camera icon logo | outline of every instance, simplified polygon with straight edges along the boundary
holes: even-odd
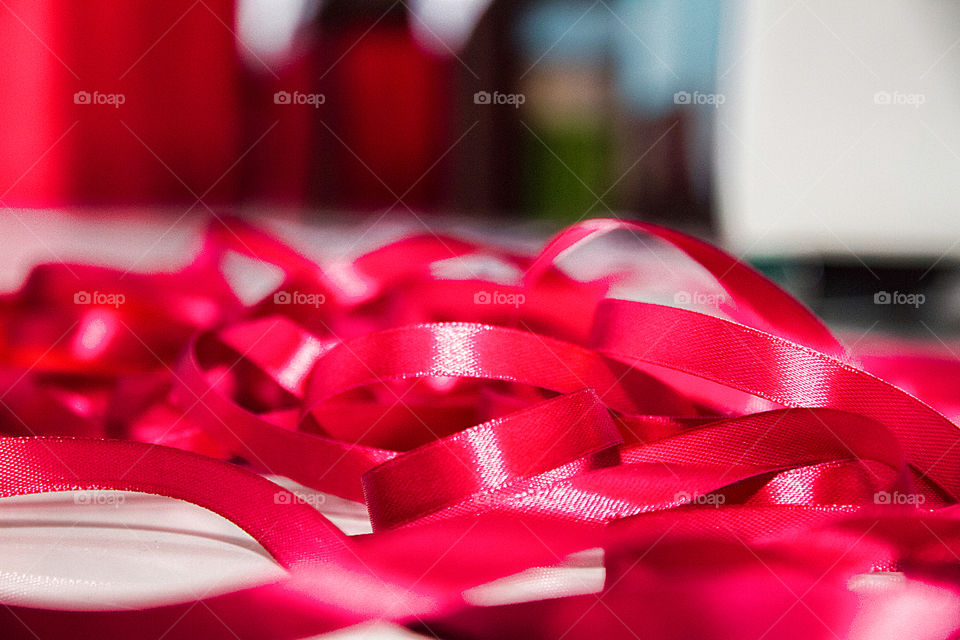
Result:
[[[890,293],[885,291],[880,291],[874,294],[874,304],[883,305],[888,305],[892,303],[892,297]]]
[[[884,491],[879,491],[874,494],[874,504],[891,504],[891,493]]]
[[[285,291],[279,291],[274,294],[274,303],[281,305],[287,305],[291,304],[292,298],[290,293]]]
[[[291,104],[291,95],[289,92],[280,90],[274,93],[274,104]]]
[[[479,91],[474,94],[474,103],[480,105],[484,105],[491,104],[492,100],[491,94],[486,91]]]
[[[477,291],[474,296],[474,303],[481,305],[488,305],[492,303],[492,297],[490,293],[486,291]]]
[[[674,94],[673,98],[674,104],[682,105],[691,104],[692,100],[692,97],[690,93],[686,91],[679,91]]]
[[[674,296],[674,303],[680,305],[691,304],[692,300],[692,297],[690,293],[685,291],[678,291]]]
[[[73,98],[74,104],[91,104],[91,94],[86,91],[79,91],[74,94]]]
[[[274,495],[274,504],[292,504],[292,497],[290,493],[283,491],[285,492],[276,492]]]
[[[91,304],[92,299],[90,293],[85,291],[79,291],[74,294],[74,304],[80,304],[84,305]]]
[[[887,91],[879,91],[874,94],[873,100],[875,104],[882,105],[888,105],[892,103],[892,94]]]

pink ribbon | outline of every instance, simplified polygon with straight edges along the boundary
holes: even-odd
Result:
[[[445,637],[845,637],[861,606],[848,584],[859,575],[894,571],[960,595],[960,430],[935,407],[958,407],[956,391],[927,367],[956,374],[957,364],[901,342],[861,359],[874,371],[895,378],[896,386],[862,369],[814,314],[748,266],[697,239],[652,225],[610,220],[589,220],[560,232],[536,258],[447,236],[407,237],[346,263],[317,264],[245,222],[212,226],[193,264],[176,274],[126,275],[93,266],[38,265],[21,290],[3,299],[1,423],[9,437],[0,438],[0,496],[83,489],[138,491],[177,498],[211,509],[246,530],[289,572],[285,580],[205,599],[122,611],[66,611],[8,604],[0,610],[0,629],[10,638],[156,638],[203,637],[298,638],[374,619]],[[618,271],[585,283],[562,272],[555,262],[598,235],[615,231],[647,234],[675,245],[717,279],[727,320],[687,310],[607,297]],[[600,593],[481,607],[464,595],[472,588],[594,548],[603,548],[606,579]],[[365,503],[376,533],[347,538],[321,514],[257,472],[284,475],[314,489]],[[286,278],[277,293],[250,307],[239,303],[220,271],[220,261],[231,250],[282,267]],[[478,256],[499,261],[523,275],[513,283],[439,278],[436,262]],[[90,302],[73,304],[79,289],[75,273]]]

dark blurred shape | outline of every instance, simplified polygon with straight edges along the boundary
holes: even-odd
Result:
[[[643,217],[702,227],[709,214],[709,181],[704,182],[704,147],[689,144],[703,132],[704,112],[663,101],[679,86],[694,90],[712,73],[716,12],[704,12],[696,47],[665,46],[667,62],[632,42],[638,31],[649,39],[668,26],[679,40],[691,35],[679,25],[701,14],[564,0],[493,1],[281,0],[222,0],[113,3],[11,0],[0,8],[0,63],[0,201],[8,206],[181,205],[201,212],[211,205],[271,204],[310,209],[528,214],[568,222],[587,216],[637,213]],[[682,70],[693,84],[662,83],[662,76],[688,58],[695,60]]]
[[[442,157],[450,136],[447,121],[451,112],[452,58],[439,56],[418,46],[411,33],[408,13],[400,3],[343,1],[335,0],[323,11],[319,27],[321,47],[318,55],[330,96],[330,109],[319,130],[320,184],[332,183],[337,189],[322,193],[334,207],[376,209],[396,206],[399,199],[411,207],[423,208],[435,205],[439,198],[443,172],[430,170]]]

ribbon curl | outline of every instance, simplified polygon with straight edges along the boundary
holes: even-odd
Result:
[[[561,231],[534,257],[495,246],[431,234],[404,238],[347,262],[315,263],[251,224],[233,220],[211,226],[193,263],[177,273],[127,275],[96,266],[37,265],[21,289],[0,299],[0,380],[0,496],[71,490],[128,490],[173,497],[205,507],[244,528],[288,573],[278,582],[197,600],[125,610],[71,611],[7,604],[0,611],[3,638],[156,638],[159,629],[169,638],[300,638],[371,620],[386,620],[441,637],[874,638],[857,584],[887,576],[960,598],[960,429],[937,408],[960,406],[944,379],[924,374],[933,358],[922,350],[861,358],[898,387],[866,371],[808,309],[751,268],[700,240],[656,225],[593,219]],[[596,237],[615,231],[646,234],[675,245],[716,280],[727,320],[694,311],[609,297],[623,266],[594,281],[577,280],[556,263]],[[571,560],[571,554],[600,548],[605,582],[599,591],[516,602],[477,603],[477,588]],[[365,503],[375,533],[351,538],[261,473],[285,476],[316,490]],[[231,251],[282,268],[284,284],[257,304],[241,304],[220,268]],[[517,275],[513,281],[442,278],[437,263],[474,257],[499,262]],[[935,366],[955,375],[958,365],[940,358]]]

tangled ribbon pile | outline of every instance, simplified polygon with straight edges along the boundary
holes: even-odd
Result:
[[[319,265],[248,222],[233,220],[212,224],[193,263],[174,273],[126,274],[95,266],[50,264],[36,266],[21,289],[1,300],[3,385],[0,407],[0,496],[71,490],[124,490],[169,496],[205,507],[242,527],[288,572],[284,580],[192,601],[127,610],[57,610],[9,604],[0,609],[3,638],[300,638],[371,620],[385,620],[437,637],[843,638],[864,627],[859,581],[888,575],[960,595],[960,429],[943,414],[956,407],[955,364],[929,355],[872,357],[869,366],[901,387],[868,373],[809,310],[747,265],[695,238],[651,224],[591,219],[563,230],[534,258],[495,246],[430,234],[404,238],[347,262]],[[719,307],[730,320],[689,310],[608,297],[618,274],[583,282],[560,270],[556,260],[594,237],[616,230],[651,235],[678,247],[713,276],[725,292]],[[578,551],[602,548],[604,583],[600,591],[482,607],[466,596],[476,586],[563,561]],[[375,533],[348,538],[319,511],[258,473],[282,475],[318,491],[365,503]],[[281,267],[285,280],[277,292],[250,306],[241,303],[223,274],[222,261],[232,251]],[[474,256],[496,260],[523,275],[511,283],[438,277],[437,262]]]

